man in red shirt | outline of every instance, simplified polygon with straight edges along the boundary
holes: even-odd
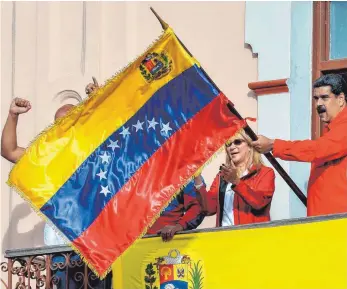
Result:
[[[266,153],[272,151],[274,156],[284,160],[304,162],[311,162],[311,171],[309,180],[307,198],[308,196],[307,213],[308,216],[342,213],[347,212],[347,103],[347,86],[346,82],[341,75],[328,74],[321,77],[314,82],[313,86],[314,90],[313,95],[317,111],[321,120],[325,125],[323,136],[315,140],[291,141],[286,141],[278,139],[273,140],[260,135],[257,141],[253,141],[253,145],[260,153]]]

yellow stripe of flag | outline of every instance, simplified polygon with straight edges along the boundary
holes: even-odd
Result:
[[[116,130],[121,127],[130,118],[148,101],[155,92],[171,80],[196,63],[194,58],[189,56],[179,43],[172,30],[169,27],[157,42],[123,72],[112,79],[94,95],[87,100],[80,106],[74,109],[71,114],[62,119],[59,125],[55,125],[50,129],[39,136],[11,172],[9,182],[30,199],[33,205],[38,208],[42,207],[70,177],[74,172],[96,148]],[[139,69],[140,63],[148,53],[165,51],[173,63],[171,72],[164,77],[150,83],[146,82]]]

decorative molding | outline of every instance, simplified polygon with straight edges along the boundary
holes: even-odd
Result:
[[[276,80],[262,81],[248,83],[248,87],[254,91],[257,96],[264,95],[273,94],[284,93],[289,91],[288,87],[287,82],[288,79],[280,79]]]
[[[254,49],[252,44],[245,42],[244,48],[245,46],[245,48],[250,50],[252,54],[253,57],[258,57],[258,51]]]

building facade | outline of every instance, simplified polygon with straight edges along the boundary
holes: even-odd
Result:
[[[32,111],[20,117],[18,128],[18,143],[24,147],[43,129],[52,122],[54,114],[62,101],[56,97],[58,92],[68,89],[75,90],[84,98],[84,88],[94,75],[101,84],[138,55],[161,33],[160,25],[150,10],[151,5],[168,22],[216,83],[235,105],[243,117],[257,117],[257,122],[249,125],[257,132],[269,137],[295,140],[319,137],[321,127],[312,106],[312,80],[325,73],[334,72],[347,74],[347,2],[283,2],[62,2],[1,2],[1,122],[3,127],[7,117],[9,105],[14,97],[26,98],[32,102]],[[43,245],[43,223],[25,202],[5,184],[11,165],[6,160],[1,159],[1,251],[12,248],[34,247]],[[276,189],[270,216],[275,220],[306,216],[306,209],[281,178],[277,174]],[[279,161],[301,189],[306,194],[310,164]],[[202,172],[209,186],[225,156],[220,155]],[[214,217],[204,220],[203,227],[214,226]]]

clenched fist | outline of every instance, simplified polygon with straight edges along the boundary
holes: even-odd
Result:
[[[21,98],[15,98],[12,102],[10,106],[10,108],[9,112],[14,115],[17,115],[28,112],[31,108],[31,105],[29,101]]]
[[[258,152],[266,154],[267,153],[272,151],[274,143],[274,140],[261,135],[258,135],[258,139],[257,140],[252,142],[252,145]]]

